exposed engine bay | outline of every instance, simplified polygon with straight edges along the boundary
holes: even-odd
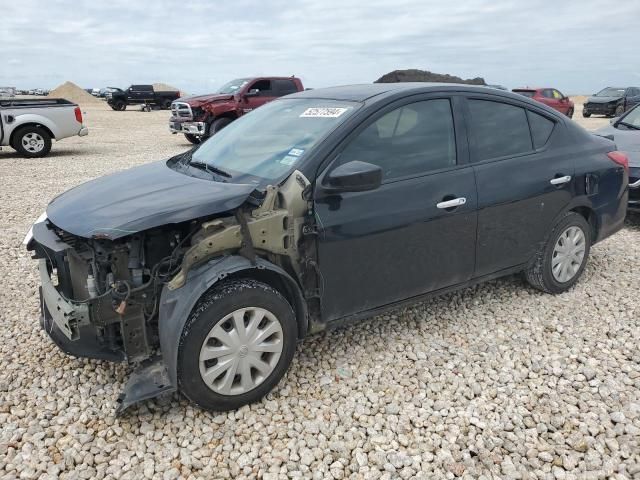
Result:
[[[302,291],[317,291],[313,252],[310,243],[316,240],[303,232],[310,232],[311,205],[305,198],[310,183],[301,172],[294,171],[283,184],[252,195],[241,206],[230,212],[150,229],[115,239],[99,234],[86,238],[70,234],[47,220],[33,226],[33,239],[28,246],[40,263],[43,326],[62,350],[71,355],[134,363],[161,357],[158,320],[162,290],[189,289],[189,272],[216,258],[229,255],[242,256],[255,265],[258,259],[267,260],[285,271],[299,283]]]

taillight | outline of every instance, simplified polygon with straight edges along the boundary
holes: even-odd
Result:
[[[629,165],[628,158],[623,152],[617,151],[612,151],[607,154],[610,160],[620,165],[628,172],[629,170]]]
[[[81,124],[83,123],[82,113],[80,107],[75,107],[74,111],[77,122]]]

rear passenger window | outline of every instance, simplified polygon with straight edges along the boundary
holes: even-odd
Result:
[[[355,160],[371,163],[380,166],[383,171],[383,180],[389,180],[403,177],[419,175],[428,172],[454,166],[456,161],[455,133],[450,101],[445,98],[418,102],[400,107],[387,113],[366,127],[340,154],[340,165]]]
[[[274,80],[274,87],[277,92],[278,96],[282,96],[297,92],[297,87],[293,80],[283,79]]]
[[[525,109],[508,104],[493,101],[477,100],[469,100],[469,107],[471,118],[471,129],[475,144],[475,161],[479,161],[496,158],[515,155],[529,152],[533,150],[530,132]]]
[[[546,144],[553,130],[555,123],[543,116],[528,110],[529,121],[534,148],[537,149]]]

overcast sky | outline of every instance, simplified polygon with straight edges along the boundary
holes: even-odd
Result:
[[[308,87],[371,82],[393,69],[416,68],[466,77],[483,76],[487,82],[513,86],[553,86],[568,94],[590,93],[608,85],[622,86],[640,85],[640,60],[638,54],[639,0],[471,0],[465,1],[401,0],[371,0],[356,2],[345,0],[236,0],[227,2],[210,0],[152,1],[0,0],[0,86],[15,86],[19,88],[52,88],[69,79],[85,88],[159,82],[165,82],[192,93],[205,93],[233,78],[257,75],[298,75]]]

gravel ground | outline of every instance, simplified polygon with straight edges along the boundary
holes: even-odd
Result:
[[[299,348],[289,372],[275,391],[260,403],[220,415],[200,411],[176,395],[150,401],[131,409],[126,417],[113,417],[114,403],[129,373],[127,366],[70,358],[61,353],[38,327],[36,266],[19,244],[29,226],[55,195],[89,178],[178,153],[190,146],[183,138],[167,133],[168,112],[114,112],[102,105],[84,108],[90,136],[55,143],[51,157],[37,160],[21,160],[10,150],[0,151],[0,268],[3,289],[0,298],[0,478],[326,478],[520,478],[569,479],[640,478],[640,318],[637,305],[640,255],[640,219],[632,217],[623,231],[594,248],[582,281],[568,293],[555,297],[535,291],[514,276],[448,295],[353,326],[308,338]],[[607,120],[577,118],[591,129]]]

